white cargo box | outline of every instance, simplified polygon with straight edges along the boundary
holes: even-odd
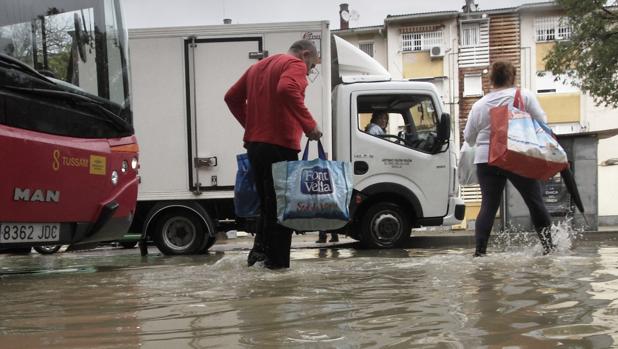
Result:
[[[136,29],[130,31],[130,53],[133,99],[134,124],[140,147],[141,180],[138,200],[172,200],[195,199],[198,194],[201,199],[232,198],[236,171],[236,154],[244,152],[242,139],[243,129],[228,110],[223,97],[230,86],[260,57],[286,52],[293,42],[300,39],[313,40],[321,53],[321,62],[330,63],[330,39],[327,22],[313,22],[248,25],[220,25],[216,26]],[[319,73],[306,90],[306,104],[325,134],[323,141],[328,153],[331,147],[330,64],[321,64],[316,67]]]

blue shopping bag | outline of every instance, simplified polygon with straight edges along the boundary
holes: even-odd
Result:
[[[237,217],[252,217],[259,216],[260,210],[260,202],[249,160],[247,153],[244,153],[237,155],[237,162],[238,168],[236,176],[236,180],[234,190],[234,201],[235,213]]]
[[[301,161],[286,161],[273,164],[272,171],[277,201],[277,216],[280,224],[297,231],[308,231],[331,230],[340,228],[347,224],[350,218],[349,207],[353,189],[351,166],[349,162],[327,160],[321,142],[318,140],[318,159],[307,161],[309,142],[308,140]]]

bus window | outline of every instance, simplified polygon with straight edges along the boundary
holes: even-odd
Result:
[[[87,138],[117,138],[133,134],[129,92],[128,54],[126,48],[126,30],[120,21],[118,1],[108,0],[89,1],[69,0],[63,1],[61,8],[57,0],[7,0],[6,11],[0,12],[0,53],[10,57],[0,57],[5,63],[4,67],[9,68],[0,72],[5,79],[6,88],[12,91],[12,98],[6,101],[5,115],[0,121],[9,126],[58,135]],[[28,105],[30,110],[26,111],[21,110],[23,105]],[[11,62],[11,56],[19,62]]]
[[[51,77],[80,91],[112,101],[128,109],[129,78],[126,43],[127,39],[126,30],[118,20],[119,1],[105,0],[81,2],[76,0],[64,3],[60,6],[54,0],[7,0],[6,9],[0,16],[0,53],[11,56],[28,65],[46,76]],[[28,9],[18,11],[12,9]]]

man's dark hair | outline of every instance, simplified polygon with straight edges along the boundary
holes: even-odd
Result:
[[[315,46],[312,41],[306,40],[299,40],[295,42],[290,46],[289,51],[297,53],[302,51],[305,50],[309,50],[313,55],[317,56],[317,50]]]

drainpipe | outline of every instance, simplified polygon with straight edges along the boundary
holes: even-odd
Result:
[[[522,84],[521,88],[522,87],[531,90],[532,84],[532,80],[533,76],[532,71],[533,71],[532,66],[531,47],[520,47],[520,57],[523,52],[524,57],[527,58],[525,63],[526,63],[526,79],[527,84]],[[524,75],[523,69],[524,67],[524,62],[522,61],[520,65],[521,73],[522,78]]]
[[[455,108],[458,103],[459,95],[455,96],[456,87],[456,83],[458,80],[458,50],[454,50],[457,46],[457,38],[452,39],[453,45],[452,43],[451,51],[448,55],[449,59],[449,77],[450,75],[449,88],[450,100],[449,100],[451,115],[456,120],[457,126],[457,131],[455,137],[456,143],[459,147],[461,145],[460,132],[460,119],[461,115],[457,112],[457,118],[455,118],[456,110]],[[454,75],[457,74],[457,77]]]

